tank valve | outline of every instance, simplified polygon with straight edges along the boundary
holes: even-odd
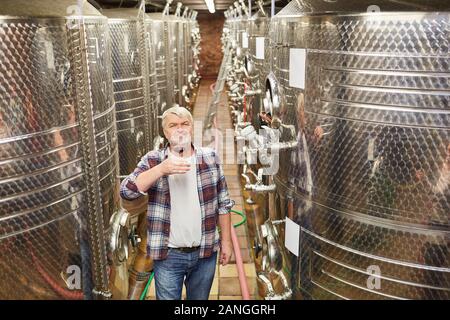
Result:
[[[276,190],[276,185],[274,184],[267,185],[263,184],[262,179],[263,168],[258,169],[258,175],[257,175],[251,170],[247,170],[247,165],[244,165],[242,176],[246,181],[246,183],[243,189],[253,191],[257,193],[263,193],[272,192]],[[246,174],[247,172],[251,173],[256,179],[256,183],[252,184],[250,179],[248,175]]]
[[[246,96],[253,96],[260,95],[262,94],[262,90],[260,89],[256,89],[258,90],[247,90],[245,93]]]
[[[136,226],[134,224],[131,229],[131,231],[128,237],[133,247],[136,248],[141,241],[141,239],[138,235]]]

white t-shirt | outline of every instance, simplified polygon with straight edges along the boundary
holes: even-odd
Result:
[[[202,233],[201,226],[201,210],[197,186],[197,180],[196,157],[194,153],[190,158],[180,158],[191,163],[191,168],[187,173],[181,174],[173,174],[168,177],[171,203],[170,224],[169,247],[192,247],[200,245]],[[169,157],[174,158],[178,157],[169,152]]]

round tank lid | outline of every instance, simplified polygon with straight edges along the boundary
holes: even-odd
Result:
[[[81,16],[85,17],[88,16],[101,17],[102,15],[99,11],[86,0],[60,0],[56,1],[52,0],[1,0],[0,9],[0,15],[4,16],[41,18],[56,17]]]

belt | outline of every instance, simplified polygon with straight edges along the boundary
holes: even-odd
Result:
[[[190,253],[195,251],[199,249],[200,247],[201,246],[197,246],[195,247],[182,247],[172,248],[172,249],[180,251],[186,253]]]

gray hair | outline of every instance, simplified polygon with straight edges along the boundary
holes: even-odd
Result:
[[[181,118],[186,118],[191,122],[189,123],[193,124],[193,119],[192,115],[189,110],[183,107],[177,105],[168,109],[163,113],[162,118],[162,127],[164,128],[166,123],[166,119],[169,114],[174,114]]]

